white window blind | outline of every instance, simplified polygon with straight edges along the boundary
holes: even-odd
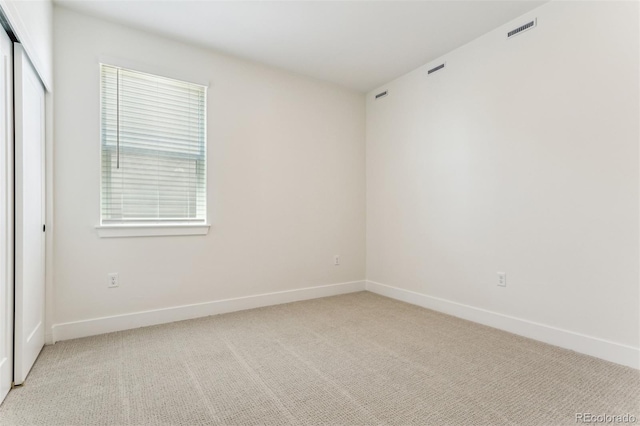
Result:
[[[102,149],[101,224],[193,222],[205,222],[206,216],[206,87],[202,86],[103,64],[101,68],[101,143]]]

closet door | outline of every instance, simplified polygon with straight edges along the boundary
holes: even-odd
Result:
[[[0,403],[5,398],[11,387],[13,375],[13,244],[13,80],[12,43],[4,30],[0,26]]]
[[[44,305],[45,301],[45,199],[44,162],[45,116],[44,112],[45,90],[36,72],[20,44],[14,43],[14,105],[15,129],[15,333],[14,383],[21,385],[24,381],[44,345],[45,327]]]

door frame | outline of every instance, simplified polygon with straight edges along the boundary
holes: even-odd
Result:
[[[6,121],[5,136],[6,146],[0,146],[0,161],[4,165],[5,174],[0,177],[0,229],[0,235],[4,236],[5,240],[0,248],[0,270],[2,274],[0,279],[5,280],[6,287],[0,296],[0,302],[5,304],[5,318],[0,318],[0,324],[5,330],[0,332],[0,336],[7,348],[7,358],[1,361],[4,372],[3,374],[0,366],[0,404],[13,385],[14,361],[14,190],[14,143],[13,120],[13,42],[10,34],[0,26],[0,31],[5,33],[7,44],[4,39],[1,44],[6,44],[5,48],[8,52],[6,61],[0,56],[0,67],[4,68],[1,73],[0,86],[6,94],[6,99],[0,99],[4,104],[0,109],[0,113],[4,113]],[[3,366],[5,361],[8,366]]]

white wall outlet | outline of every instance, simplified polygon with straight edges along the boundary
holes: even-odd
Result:
[[[497,286],[506,287],[506,273],[504,272],[497,272],[498,280]]]
[[[119,287],[119,280],[118,273],[108,273],[107,278],[107,284],[108,288],[114,288]]]
[[[334,264],[335,266],[339,266],[340,264],[340,256],[338,255],[334,255]]]

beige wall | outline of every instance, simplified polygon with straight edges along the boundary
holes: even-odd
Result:
[[[365,209],[365,108],[363,95],[326,83],[214,53],[54,7],[55,88],[55,254],[54,323],[62,323],[168,307],[364,279]],[[208,102],[208,216],[212,226],[208,236],[100,239],[93,228],[99,223],[99,57],[113,57],[195,81],[209,81]],[[119,272],[121,288],[107,289],[106,273]],[[333,255],[341,255],[341,266],[333,266]]]
[[[367,101],[367,280],[626,345],[639,347],[639,121],[638,4],[630,2],[552,2],[368,94]],[[537,16],[538,27],[507,41],[506,32]],[[507,272],[507,288],[497,287],[496,271]],[[445,60],[446,69],[427,77],[427,70]],[[374,102],[373,95],[388,88],[388,97]]]

